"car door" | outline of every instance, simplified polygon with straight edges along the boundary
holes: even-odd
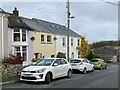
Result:
[[[92,70],[93,68],[92,63],[87,59],[88,66],[89,70]]]
[[[61,63],[60,59],[56,59],[54,62],[52,66],[52,70],[54,75],[54,78],[57,78],[61,76],[62,69],[61,68]],[[57,63],[59,65],[55,66],[54,66],[54,63]]]
[[[85,67],[87,68],[87,72],[89,70],[89,66],[86,59],[83,60]]]
[[[105,65],[104,60],[101,59],[101,63],[103,68],[105,68]]]
[[[67,71],[68,73],[69,66],[67,62],[63,59],[61,59],[61,66],[62,64],[61,70],[62,68],[62,73],[61,73],[63,76],[66,75]]]

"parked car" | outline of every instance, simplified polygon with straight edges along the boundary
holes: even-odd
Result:
[[[36,82],[41,81],[45,81],[47,84],[50,83],[51,80],[57,78],[67,76],[69,78],[71,77],[72,73],[72,69],[70,64],[66,59],[54,58],[45,58],[47,59],[42,59],[37,62],[34,64],[30,66],[24,68],[21,73],[21,77],[20,80],[23,81],[32,81]]]
[[[79,71],[84,73],[85,75],[87,71],[94,71],[94,66],[88,59],[84,58],[80,58],[78,59],[74,59],[70,60],[70,64],[71,64],[73,70],[79,70]]]
[[[101,70],[103,69],[107,69],[107,64],[103,59],[99,58],[95,58],[90,61],[94,64],[94,68],[97,68]]]

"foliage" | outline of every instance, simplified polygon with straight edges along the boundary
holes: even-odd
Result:
[[[98,41],[100,42],[95,42],[91,44],[91,48],[98,48],[108,46],[120,46],[120,41]]]
[[[90,60],[94,58],[100,58],[100,56],[96,55],[93,54],[91,50],[90,52],[86,58]]]
[[[33,57],[32,62],[38,62],[36,61],[40,60],[40,58],[36,58],[38,59],[34,58]]]
[[[66,60],[66,57],[64,53],[60,52],[59,51],[56,57],[59,58],[65,58]]]
[[[81,37],[81,45],[75,48],[79,51],[78,52],[81,56],[81,58],[86,58],[90,52],[90,46],[86,40],[85,41],[85,37]]]
[[[8,59],[9,61],[8,57],[4,57],[2,60],[2,63],[8,63]]]
[[[8,58],[9,57],[4,57],[4,59],[2,59],[2,64],[22,64],[23,60],[21,56],[16,56],[12,55]]]
[[[13,56],[9,58],[8,61],[9,64],[22,64],[23,62],[23,60],[21,56]]]

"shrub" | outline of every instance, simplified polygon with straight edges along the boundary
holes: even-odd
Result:
[[[8,60],[8,63],[11,64],[22,64],[23,62],[23,58],[20,56],[12,56],[14,57],[10,57]]]
[[[40,60],[40,58],[36,58],[38,59],[34,58],[33,57],[32,62],[38,62],[36,61]]]
[[[9,61],[8,57],[4,57],[2,60],[2,63],[8,63],[8,59]]]
[[[56,57],[59,58],[65,58],[66,60],[66,57],[64,53],[60,52],[59,51]]]

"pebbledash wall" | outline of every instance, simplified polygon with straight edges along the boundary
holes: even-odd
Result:
[[[65,53],[67,59],[67,36],[61,35],[56,35],[57,38],[56,43],[56,56],[58,52],[62,52]],[[77,37],[74,37],[70,36],[69,39],[69,58],[78,58],[78,50],[77,52],[76,48],[78,45],[77,44],[77,40],[81,38]],[[62,39],[65,38],[65,44],[63,47],[62,43],[63,43]],[[73,38],[73,45],[71,45],[71,38]]]
[[[27,30],[27,40],[26,44],[27,48],[27,60],[25,61],[31,61],[32,60],[34,56],[33,49],[33,42],[35,41],[33,41],[29,38],[33,37],[33,31],[31,31]],[[21,42],[22,43],[18,42],[20,44],[16,45],[14,43],[16,42],[12,42],[13,34],[13,30],[15,29],[8,28],[8,55],[11,54],[15,55],[14,54],[13,46],[14,47],[15,46],[22,46],[25,44]]]

